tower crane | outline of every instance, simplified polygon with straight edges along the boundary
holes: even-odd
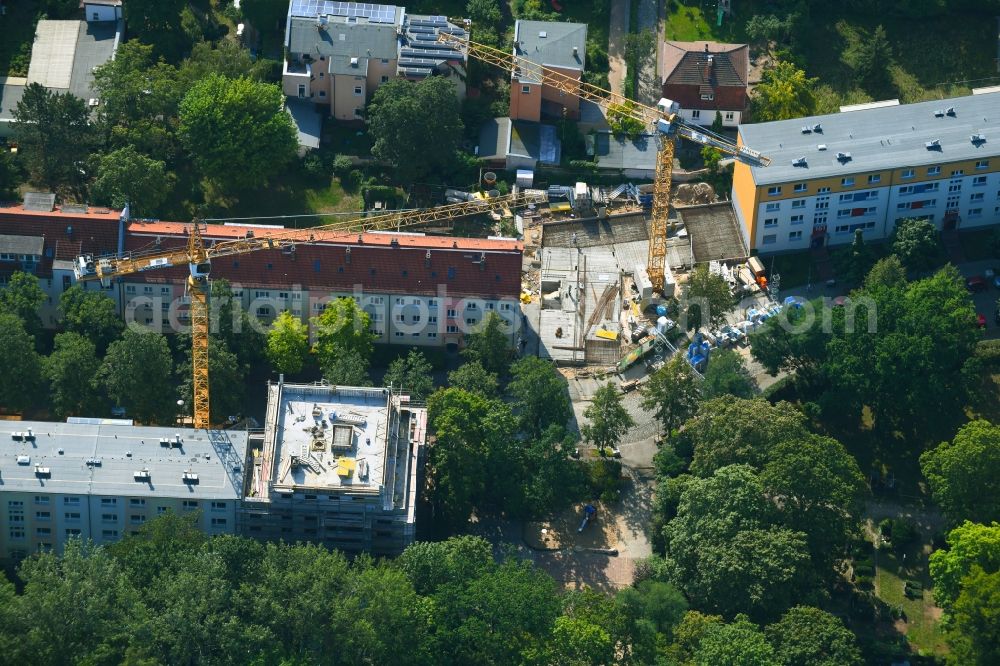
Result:
[[[306,229],[266,231],[250,230],[243,238],[205,243],[202,222],[194,220],[185,246],[104,256],[83,255],[78,257],[74,265],[75,278],[79,281],[100,280],[105,287],[115,278],[161,268],[186,265],[190,268],[186,286],[191,299],[190,307],[193,381],[193,414],[195,428],[210,428],[209,364],[208,359],[209,337],[208,281],[212,259],[264,250],[293,250],[296,245],[321,241],[333,234],[397,229],[476,214],[521,207],[545,201],[544,195],[521,193],[446,205],[428,209],[387,213],[358,219],[346,220]]]
[[[768,166],[771,160],[756,151],[697,125],[689,124],[678,115],[679,103],[662,97],[654,108],[629,100],[623,96],[579,80],[550,67],[533,62],[522,56],[477,43],[442,31],[437,40],[462,49],[467,55],[516,75],[524,76],[572,96],[595,103],[606,113],[610,110],[635,119],[654,131],[659,143],[656,162],[647,271],[654,290],[662,293],[664,287],[667,234],[675,139],[679,137],[697,143],[715,148],[739,161],[752,166]]]

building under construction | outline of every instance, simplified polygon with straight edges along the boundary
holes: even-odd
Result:
[[[264,430],[250,435],[241,529],[248,536],[267,540],[312,541],[348,552],[368,552],[383,555],[398,554],[415,539],[416,504],[419,491],[425,443],[426,409],[411,404],[407,395],[388,389],[286,383],[282,380],[268,385],[268,400]]]

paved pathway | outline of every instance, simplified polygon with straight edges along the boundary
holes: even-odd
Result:
[[[626,66],[624,56],[624,49],[625,35],[629,32],[630,9],[631,0],[617,0],[611,3],[608,52],[609,60],[609,83],[612,92],[622,93],[624,80],[626,72]]]
[[[661,42],[660,37],[659,0],[636,0],[638,3],[638,30],[652,30],[657,36],[654,55],[647,59],[639,73],[638,88],[638,101],[647,105],[654,106],[661,96],[661,88],[657,75],[658,53]]]

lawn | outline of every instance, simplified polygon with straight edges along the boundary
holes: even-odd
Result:
[[[322,141],[324,149],[328,149],[334,153],[354,156],[369,157],[371,153],[372,141],[364,126],[352,127],[329,118],[325,118],[322,130]]]
[[[239,201],[226,210],[226,217],[262,217],[283,215],[349,212],[361,210],[363,206],[360,192],[346,192],[337,180],[333,179],[328,183],[311,182],[297,173],[290,173],[276,180],[272,185],[241,196]],[[344,216],[333,217],[299,218],[294,217],[278,220],[260,220],[261,223],[283,224],[292,227],[308,227],[330,223]]]
[[[930,545],[921,543],[905,552],[905,559],[898,558],[894,553],[878,553],[876,560],[876,590],[879,597],[891,606],[902,609],[903,614],[896,626],[905,634],[912,647],[921,655],[942,655],[948,652],[940,622],[940,610],[933,603],[932,585],[927,566]],[[922,594],[913,599],[904,594],[904,580],[918,581],[923,587]]]
[[[695,41],[706,39],[712,39],[716,37],[714,21],[710,25],[707,17],[699,6],[674,6],[666,18],[665,25],[665,36],[666,40]]]
[[[33,0],[17,0],[12,3],[6,3],[6,14],[0,17],[0,76],[26,76],[32,42],[34,37],[35,18],[39,10],[38,3]]]

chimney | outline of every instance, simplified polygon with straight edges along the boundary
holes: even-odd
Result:
[[[425,267],[429,268],[431,264],[431,254],[430,250],[427,250],[425,256]]]
[[[479,265],[479,267],[481,271],[485,270],[486,262],[486,253],[482,252],[480,256]]]
[[[705,43],[704,52],[707,53],[709,52],[709,46],[707,42]]]
[[[573,57],[578,60],[579,60],[579,58],[578,47],[574,46],[573,49]]]
[[[349,264],[351,263],[351,248],[346,246],[345,251],[346,249],[345,260],[348,265]]]

